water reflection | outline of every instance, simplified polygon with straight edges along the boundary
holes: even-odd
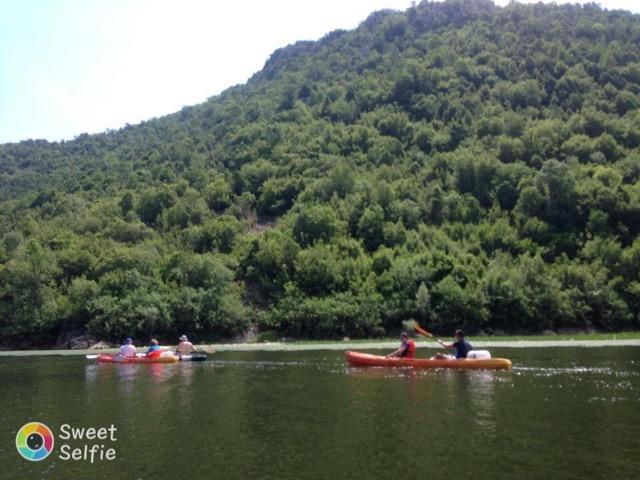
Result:
[[[192,384],[195,371],[203,365],[186,362],[175,364],[147,364],[143,365],[137,364],[90,364],[85,367],[85,381],[87,385],[109,385],[116,383],[119,392],[122,397],[129,397],[135,392],[137,383],[151,384],[152,388],[144,390],[156,400],[161,400],[173,387],[187,387]]]
[[[428,425],[433,412],[437,411],[446,418],[453,418],[462,411],[472,413],[473,424],[486,435],[496,436],[496,385],[510,378],[510,373],[489,371],[419,370],[411,368],[354,368],[350,367],[344,370],[351,388],[354,402],[361,396],[371,395],[369,381],[380,382],[376,389],[384,390],[387,397],[394,397],[397,404],[403,406],[413,419],[421,424]],[[363,380],[368,385],[363,385]]]
[[[462,372],[456,372],[459,384],[459,392],[467,397],[475,416],[475,423],[489,435],[495,435],[496,431],[495,412],[496,408],[495,399],[495,386],[497,373],[493,371],[466,371]]]
[[[96,364],[90,364],[85,367],[85,379],[87,384],[95,383],[97,379],[98,371],[98,365]]]

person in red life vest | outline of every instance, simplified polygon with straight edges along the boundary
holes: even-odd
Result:
[[[410,338],[406,332],[402,332],[401,337],[401,344],[399,348],[393,352],[387,355],[387,357],[397,357],[413,359],[415,356],[416,347],[414,341]]]
[[[149,358],[156,358],[160,357],[162,353],[158,340],[152,338],[151,343],[145,355]]]

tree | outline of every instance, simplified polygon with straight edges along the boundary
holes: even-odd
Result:
[[[294,264],[299,248],[295,241],[287,234],[277,230],[269,230],[258,236],[246,237],[238,247],[238,255],[241,267],[244,271],[246,278],[257,283],[268,295],[276,297],[283,293],[285,285],[292,280],[294,269]]]
[[[382,244],[384,236],[384,213],[382,209],[378,204],[365,209],[358,223],[358,235],[363,241],[366,249],[370,251],[374,251]]]
[[[10,337],[27,334],[40,333],[51,328],[58,314],[58,307],[54,285],[54,278],[59,272],[53,255],[34,240],[28,240],[24,245],[20,246],[15,255],[9,262],[0,269],[0,296],[3,310],[7,310],[3,316],[0,326],[3,335]]]
[[[209,183],[205,189],[204,194],[206,202],[209,208],[217,212],[222,212],[232,204],[233,193],[230,185],[224,177],[218,175],[213,182]]]
[[[542,101],[543,96],[537,81],[533,80],[525,80],[514,84],[509,88],[508,95],[509,102],[514,108],[539,107]]]
[[[295,280],[300,289],[306,293],[311,295],[326,294],[335,290],[341,283],[339,268],[337,259],[331,248],[323,244],[317,244],[309,248],[300,251],[295,261]]]
[[[310,246],[319,241],[327,243],[333,239],[343,228],[334,211],[330,207],[318,205],[314,205],[303,208],[296,216],[293,225],[293,236],[300,245],[304,247]]]
[[[134,204],[133,200],[133,196],[131,192],[126,192],[122,197],[119,204],[121,209],[122,215],[125,219],[127,215],[133,208]]]
[[[518,160],[521,160],[525,152],[525,147],[522,141],[519,138],[501,137],[498,142],[498,158],[505,163],[512,163]]]
[[[483,303],[483,296],[480,290],[469,285],[463,289],[450,275],[434,285],[431,291],[433,308],[433,327],[437,332],[448,333],[459,327],[473,332],[483,326],[488,316],[488,313]]]
[[[158,224],[160,216],[165,209],[173,206],[176,202],[175,195],[169,190],[165,188],[150,188],[152,189],[145,190],[141,196],[140,200],[136,209],[141,220],[146,224],[150,226],[154,226]]]

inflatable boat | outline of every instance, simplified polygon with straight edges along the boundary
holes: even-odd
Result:
[[[150,357],[144,354],[138,354],[134,357],[127,357],[123,358],[116,355],[98,355],[96,359],[97,363],[108,363],[131,364],[165,363],[174,363],[179,361],[179,357],[170,352],[163,352],[162,355]]]
[[[179,357],[180,362],[181,361],[189,361],[194,362],[199,361],[203,361],[207,360],[207,355],[203,354],[192,354],[190,355],[183,355]]]

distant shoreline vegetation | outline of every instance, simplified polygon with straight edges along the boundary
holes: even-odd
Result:
[[[640,332],[623,332],[619,333],[561,334],[556,336],[544,335],[515,335],[474,337],[470,338],[474,345],[484,348],[525,348],[542,347],[546,348],[565,347],[611,347],[640,346]],[[356,349],[388,349],[397,347],[399,339],[397,338],[325,340],[301,340],[281,339],[277,341],[262,341],[247,343],[201,343],[196,345],[197,350],[202,350],[212,355],[218,352],[269,351],[339,350]],[[39,355],[92,355],[118,352],[118,347],[99,349],[53,349],[49,348],[34,350],[22,350],[0,349],[0,357]],[[440,345],[434,341],[419,338],[417,344],[418,348],[443,349]],[[171,348],[170,344],[162,348]]]
[[[415,318],[443,337],[459,327],[473,334],[483,330],[511,333],[569,329],[605,331],[640,331],[640,16],[620,11],[604,11],[596,5],[510,5],[501,9],[488,1],[451,1],[419,4],[403,12],[383,11],[374,13],[354,31],[334,31],[317,42],[302,42],[277,50],[254,78],[206,102],[171,115],[114,131],[58,143],[34,140],[0,146],[0,340],[4,347],[51,346],[81,335],[116,342],[125,337],[173,339],[184,333],[195,339],[225,340],[269,333],[286,338],[375,338],[395,335],[406,318]]]

